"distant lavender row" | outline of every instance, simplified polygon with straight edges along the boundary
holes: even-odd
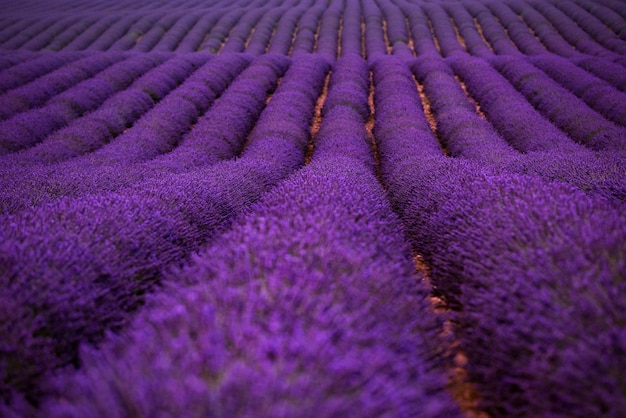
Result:
[[[145,181],[115,193],[107,192],[76,198],[67,198],[4,218],[1,224],[0,278],[2,305],[2,360],[0,364],[3,397],[7,397],[12,390],[27,390],[34,396],[38,389],[33,385],[40,374],[73,361],[80,342],[98,340],[104,330],[121,326],[128,321],[128,312],[137,308],[145,292],[151,290],[160,280],[162,270],[171,263],[178,263],[231,221],[234,216],[302,164],[308,142],[310,117],[328,69],[324,61],[312,56],[299,59],[292,64],[280,87],[263,113],[251,135],[249,143],[241,158],[178,174],[171,174]]]
[[[54,96],[41,107],[29,110],[18,114],[7,120],[0,122],[0,155],[26,148],[35,145],[52,132],[61,128],[84,113],[93,110],[118,91],[123,90],[131,84],[135,78],[141,75],[158,63],[158,57],[148,58],[141,56],[135,56],[123,61],[119,62],[122,56],[114,54],[104,58],[104,65],[109,64],[109,67],[99,72],[96,76],[86,80]]]
[[[229,85],[230,81],[250,63],[247,57],[235,54],[216,57],[195,73],[181,86],[118,138],[95,152],[60,164],[41,166],[23,163],[21,168],[9,156],[3,161],[7,171],[2,181],[3,187],[2,195],[5,212],[16,212],[30,206],[59,199],[64,196],[77,196],[104,191],[111,191],[171,172],[184,172],[238,155],[265,105],[267,92],[275,88],[277,79],[287,68],[288,58],[280,55],[270,54],[258,58]],[[51,154],[61,160],[90,150],[97,145],[97,139],[89,136],[93,131],[81,132],[82,124],[77,124],[73,139],[83,138],[85,142],[79,148],[67,145],[67,132],[60,131],[54,138],[29,152],[22,153],[22,157],[37,161],[49,161]],[[177,102],[182,98],[192,99],[199,96],[205,103],[225,89],[205,114],[199,115],[192,129],[187,132],[189,113],[170,117],[172,107],[179,108]],[[163,65],[173,69],[192,68],[191,63],[175,58]],[[172,72],[163,68],[152,77],[171,76]],[[182,129],[176,130],[171,124],[180,119]],[[165,128],[161,125],[164,118],[169,122]]]

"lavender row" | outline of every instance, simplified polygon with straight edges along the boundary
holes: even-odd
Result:
[[[378,2],[385,21],[385,26],[388,45],[391,49],[393,54],[403,56],[412,57],[413,53],[409,47],[409,34],[406,22],[406,19],[400,8],[391,2],[383,0]]]
[[[541,71],[525,60],[509,57],[495,57],[490,60],[491,64],[515,86],[537,110],[575,141],[595,150],[611,149],[616,150],[626,150],[626,129],[608,121],[591,109],[581,100],[551,79]]]
[[[617,12],[611,10],[608,6],[585,0],[574,0],[574,3],[579,7],[586,11],[600,21],[604,25],[610,28],[621,40],[626,41],[626,32],[623,31],[623,21],[625,17],[620,16]]]
[[[442,149],[425,116],[414,78],[403,59],[396,56],[388,56],[370,63],[375,74],[387,74],[387,77],[377,77],[375,83],[376,93],[375,97],[376,121],[381,120],[385,123],[377,123],[374,128],[374,135],[377,140],[381,137],[388,137],[406,147],[406,157],[412,155],[414,151],[426,155],[443,155]],[[389,151],[386,147],[387,141],[380,143],[376,142],[379,155],[384,155]]]
[[[533,1],[529,3],[544,15],[560,33],[563,38],[577,49],[577,50],[587,54],[599,56],[625,64],[626,62],[622,55],[626,51],[622,42],[618,41],[621,45],[616,53],[606,48],[606,46],[600,44],[594,39],[582,30],[580,26],[574,21],[573,21],[560,10],[548,2],[543,3],[541,2]]]
[[[469,57],[457,57],[449,62],[452,68],[465,84],[470,94],[478,103],[498,132],[504,138],[516,149],[523,152],[538,150],[558,149],[564,151],[580,151],[582,147],[576,144],[566,135],[558,129],[534,109],[523,96],[501,75],[485,61]]]
[[[464,46],[468,53],[474,56],[483,57],[488,57],[494,54],[494,51],[499,54],[514,54],[518,52],[510,43],[499,25],[495,22],[489,13],[476,13],[477,3],[465,3],[466,7],[454,7],[448,3],[443,5],[444,8],[449,15],[458,32],[457,36],[463,39]],[[468,9],[472,10],[470,6],[474,6],[473,11],[477,16],[475,17],[471,15]]]
[[[525,22],[523,17],[514,12],[505,2],[487,2],[484,6],[480,6],[476,3],[470,3],[468,6],[474,17],[478,18],[477,13],[481,13],[486,6],[487,9],[482,14],[490,14],[499,21],[508,36],[512,41],[520,52],[527,55],[535,55],[544,54],[548,52],[547,48],[537,38],[534,32],[532,32]]]
[[[304,7],[299,6],[287,9],[278,22],[277,22],[274,35],[267,50],[268,53],[273,53],[286,55],[290,55],[290,51],[292,46],[292,42],[299,22],[308,9]],[[256,29],[254,34],[257,35]]]
[[[360,1],[356,0],[346,0],[342,16],[342,29],[340,42],[341,54],[339,55],[363,55],[364,53],[362,44],[361,11]]]
[[[187,77],[183,83],[169,94],[122,135],[92,153],[79,158],[70,160],[63,164],[33,170],[30,166],[20,170],[13,170],[2,180],[7,184],[4,205],[6,211],[14,212],[29,205],[57,199],[63,196],[96,193],[104,188],[111,191],[140,181],[150,174],[144,169],[130,169],[132,165],[149,160],[170,151],[176,146],[191,127],[230,83],[249,63],[249,58],[241,55],[230,54],[217,57],[204,64],[206,57],[199,62],[195,57],[179,62],[173,62],[164,69],[174,69],[173,73],[168,72],[171,85],[161,85],[165,92],[180,83],[181,78]],[[76,154],[82,154],[100,145],[91,137],[85,137],[85,143],[69,148]],[[60,147],[66,159],[69,153],[62,146],[67,139],[63,134],[51,146]],[[56,184],[54,193],[48,193],[47,184]],[[37,184],[36,189],[28,185]]]
[[[2,393],[6,400],[12,391],[27,391],[36,398],[39,390],[37,379],[43,373],[75,360],[79,343],[99,340],[106,329],[118,328],[129,321],[129,312],[137,308],[146,292],[150,292],[161,279],[163,269],[172,263],[179,263],[217,232],[229,224],[234,216],[302,164],[309,135],[310,118],[328,67],[317,57],[303,57],[292,64],[281,85],[255,127],[246,150],[239,159],[184,173],[165,175],[113,193],[104,191],[80,198],[66,198],[11,216],[5,216],[2,225],[0,284],[3,301],[2,320]]]
[[[622,55],[626,54],[626,43],[622,40],[609,28],[602,22],[578,6],[573,2],[561,2],[553,5],[570,18],[581,28],[597,42],[606,48]]]
[[[366,57],[370,60],[376,59],[387,54],[389,45],[386,41],[385,34],[383,27],[383,16],[381,11],[374,0],[366,0],[362,2],[362,18],[365,25],[364,38]]]
[[[26,84],[68,63],[80,59],[86,55],[83,53],[65,53],[61,54],[47,54],[35,57],[24,61],[5,69],[0,72],[0,92],[4,93],[18,87]]]
[[[602,195],[617,204],[625,201],[626,197],[625,181],[622,164],[623,154],[612,151],[597,153],[593,153],[583,148],[575,152],[564,152],[560,149],[521,153],[516,151],[499,136],[487,118],[477,112],[475,106],[466,96],[450,68],[442,58],[432,57],[430,59],[422,58],[415,60],[411,67],[417,78],[422,83],[436,121],[437,135],[450,156],[484,162],[512,173],[531,173],[548,181],[556,181],[568,183],[589,194]]]
[[[319,37],[318,28],[321,23],[320,21],[325,10],[325,6],[314,6],[305,13],[298,24],[298,30],[293,43],[292,52],[292,56],[296,57],[301,55],[305,55],[314,52],[316,47],[318,37]]]
[[[342,54],[333,67],[333,72],[329,83],[327,96],[322,111],[322,124],[315,140],[312,161],[326,161],[338,156],[354,159],[374,174],[375,164],[372,150],[373,139],[365,128],[370,116],[370,110],[368,100],[370,88],[369,71],[367,63],[359,54]]]
[[[546,55],[539,57],[532,57],[529,61],[535,66],[539,68],[557,82],[582,99],[592,108],[606,118],[622,126],[626,126],[626,107],[623,106],[626,101],[626,93],[612,86],[600,78],[594,76],[578,67],[568,60],[559,57]]]
[[[45,32],[49,28],[55,28],[55,22],[59,25],[58,19],[51,17],[50,17],[36,21],[18,34],[5,41],[1,46],[2,49],[17,49],[34,38],[41,33]]]
[[[74,51],[87,49],[93,43],[110,27],[120,20],[119,16],[103,16],[83,31],[75,36],[64,40],[63,39],[62,46],[60,41],[58,47],[54,50],[70,51]]]
[[[624,319],[621,295],[625,289],[621,280],[626,268],[621,257],[625,250],[626,226],[620,212],[605,203],[561,184],[545,182],[535,177],[498,173],[473,165],[441,160],[428,162],[416,157],[415,163],[396,170],[386,184],[416,246],[430,265],[435,285],[452,306],[458,307],[460,348],[467,354],[469,378],[478,388],[482,409],[495,416],[619,416],[626,399],[616,394],[625,381],[613,371],[623,369]]]
[[[313,162],[265,195],[234,227],[194,257],[192,264],[170,275],[164,291],[150,298],[147,306],[122,336],[108,339],[99,350],[82,350],[82,371],[61,374],[51,382],[51,395],[41,412],[50,416],[98,416],[115,411],[122,416],[138,410],[141,415],[172,414],[263,416],[306,416],[314,409],[316,417],[355,414],[362,416],[420,414],[426,416],[461,416],[459,411],[444,389],[445,341],[439,334],[443,321],[432,313],[427,298],[429,289],[415,275],[399,221],[392,212],[370,164],[361,160],[369,146],[360,137],[364,137],[369,76],[364,59],[350,56],[335,64]],[[330,150],[344,144],[346,157],[338,157]],[[114,401],[113,393],[127,393],[124,403]]]
[[[28,166],[37,163],[53,163],[62,161],[91,152],[112,141],[130,127],[140,118],[187,78],[191,73],[208,60],[206,56],[190,56],[186,54],[176,56],[156,54],[155,59],[165,61],[137,79],[126,89],[110,97],[98,108],[45,138],[40,144],[19,153],[19,161],[13,156],[6,157],[1,166],[18,165]]]
[[[122,54],[107,54],[90,55],[48,73],[31,82],[11,90],[0,97],[0,119],[6,119],[20,112],[42,106],[47,100],[84,80],[92,77],[115,63],[124,59]]]
[[[133,56],[126,60],[119,62],[120,55],[112,55],[107,58],[115,63],[94,76],[55,96],[42,107],[18,114],[7,120],[0,122],[0,154],[4,154],[33,146],[51,133],[63,127],[86,112],[94,109],[118,91],[124,89],[130,85],[134,79],[156,65],[158,61],[152,58],[147,60],[142,56]]]
[[[428,99],[436,121],[437,134],[442,141],[450,156],[465,158],[487,162],[492,164],[519,154],[498,133],[486,118],[477,113],[476,105],[467,97],[449,65],[445,62],[442,57],[417,58],[411,67],[418,81],[423,84],[425,94]]]

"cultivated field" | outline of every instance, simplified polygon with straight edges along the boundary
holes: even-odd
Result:
[[[43,0],[0,0],[0,417],[624,417],[626,405],[626,2],[619,0]]]

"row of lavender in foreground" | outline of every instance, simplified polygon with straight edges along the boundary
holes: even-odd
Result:
[[[589,55],[625,65],[626,42],[620,8],[606,0],[592,8],[569,1],[552,4],[548,1],[514,0],[504,2],[469,0],[451,2],[366,0],[357,5],[353,1],[297,0],[275,0],[261,5],[241,1],[228,4],[207,6],[202,4],[174,5],[165,1],[151,13],[131,11],[125,15],[110,11],[88,13],[76,9],[68,11],[62,9],[40,14],[37,9],[44,10],[46,3],[39,4],[21,12],[8,13],[0,34],[0,49],[38,51],[120,51],[151,52],[164,51],[191,52],[195,51],[261,54],[267,52],[287,54],[300,53],[317,53],[334,59],[342,48],[371,57],[392,53],[396,55],[434,53],[447,57],[463,54],[485,57],[495,55],[540,55],[548,52],[571,58]],[[339,22],[350,22],[355,11],[360,14],[358,24],[345,25],[365,48],[354,51],[353,40],[340,38],[344,25]]]
[[[300,58],[291,65],[280,86],[258,121],[240,158],[207,166],[200,166],[179,174],[164,174],[112,192],[107,190],[105,177],[94,194],[64,198],[2,218],[0,264],[3,306],[2,335],[2,391],[4,396],[14,389],[36,391],[33,383],[43,372],[74,361],[79,342],[97,340],[106,329],[118,327],[128,321],[127,312],[136,309],[144,294],[159,282],[162,270],[171,263],[178,263],[218,231],[226,226],[235,215],[303,163],[309,135],[310,116],[323,83],[327,65],[319,57]],[[121,174],[126,167],[120,166]]]
[[[414,249],[423,255],[430,266],[435,290],[453,307],[460,347],[468,357],[469,380],[478,388],[480,406],[493,416],[619,416],[626,406],[626,398],[618,390],[625,385],[623,374],[615,372],[625,368],[626,333],[623,301],[626,245],[626,222],[620,211],[603,198],[584,194],[564,184],[549,182],[538,176],[518,175],[466,159],[450,159],[443,156],[425,120],[415,120],[399,113],[398,108],[413,106],[410,95],[397,95],[410,80],[410,74],[397,62],[382,59],[374,66],[377,118],[375,130],[381,164],[381,175],[393,206],[403,220]]]

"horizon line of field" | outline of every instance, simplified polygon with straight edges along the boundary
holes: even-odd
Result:
[[[395,4],[375,1],[346,0],[346,4],[335,2],[327,8],[310,0],[308,6],[299,7],[300,1],[288,7],[281,4],[265,7],[212,9],[200,17],[184,10],[177,13],[171,10],[147,14],[123,15],[51,17],[41,20],[33,17],[10,20],[0,34],[0,48],[8,50],[54,51],[111,50],[200,52],[248,52],[256,55],[271,52],[290,55],[294,53],[320,53],[332,60],[341,55],[342,49],[368,58],[382,54],[418,55],[434,53],[447,57],[457,54],[468,54],[478,56],[555,53],[567,57],[587,54],[601,57],[625,65],[623,56],[626,52],[626,32],[620,29],[619,14],[608,8],[585,9],[574,2],[541,5],[516,2],[504,5],[460,2],[439,4],[399,2]],[[586,13],[584,21],[579,15],[581,11]]]

